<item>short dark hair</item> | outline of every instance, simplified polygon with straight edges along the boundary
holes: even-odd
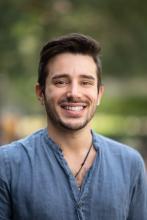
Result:
[[[84,34],[74,33],[70,33],[72,34],[65,35],[47,42],[47,43],[42,49],[40,53],[40,57],[38,75],[38,82],[42,88],[43,93],[45,89],[45,82],[48,74],[46,68],[47,65],[50,60],[51,59],[57,55],[60,54],[68,52],[75,54],[81,54],[88,55],[92,57],[97,66],[98,87],[98,90],[101,84],[101,74],[102,70],[101,69],[101,65],[100,54],[101,48],[98,42],[92,38],[88,36],[82,35]]]

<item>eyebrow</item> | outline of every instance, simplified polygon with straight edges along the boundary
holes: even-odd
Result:
[[[58,74],[52,77],[53,80],[60,78],[66,78],[70,76],[67,74]],[[82,74],[78,77],[92,80],[95,80],[96,78],[90,75],[84,74]]]
[[[66,74],[58,74],[52,77],[53,81],[55,79],[61,78],[65,78],[69,76]]]

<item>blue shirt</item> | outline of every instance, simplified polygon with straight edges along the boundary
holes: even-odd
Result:
[[[144,165],[142,158],[135,150],[105,137],[93,133],[93,144],[97,153],[95,160],[92,166],[85,176],[81,189],[78,189],[75,179],[68,166],[58,145],[53,142],[48,136],[47,129],[43,129],[26,138],[15,142],[5,146],[0,147],[0,220],[147,220],[147,184]]]

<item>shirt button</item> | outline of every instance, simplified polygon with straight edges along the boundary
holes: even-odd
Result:
[[[77,207],[79,210],[82,206],[82,204],[80,203],[79,204],[78,202]]]

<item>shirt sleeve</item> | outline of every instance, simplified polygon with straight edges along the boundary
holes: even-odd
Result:
[[[3,147],[0,147],[1,148],[0,151],[0,220],[12,220],[11,215],[11,203],[9,186],[8,181],[8,166],[6,162],[5,152],[4,151]]]
[[[139,175],[138,173],[132,192],[132,196],[129,211],[129,215],[127,219],[128,220],[147,220],[147,175],[144,164],[142,160],[140,160],[138,164]]]

